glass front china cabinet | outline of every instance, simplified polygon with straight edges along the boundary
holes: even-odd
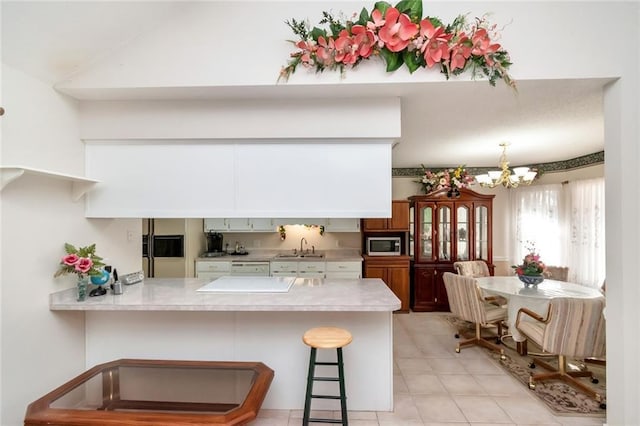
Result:
[[[415,311],[449,311],[449,306],[442,276],[446,272],[454,272],[453,263],[457,261],[476,260],[484,260],[488,265],[492,276],[494,268],[492,261],[492,204],[494,195],[480,194],[468,189],[461,189],[459,198],[448,198],[446,189],[432,192],[426,195],[410,196],[414,214],[414,255],[413,284],[411,292],[411,308]]]

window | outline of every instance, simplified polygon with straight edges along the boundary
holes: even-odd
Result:
[[[512,244],[513,264],[519,263],[525,254],[527,242],[533,242],[542,259],[547,265],[569,266],[569,281],[599,288],[605,277],[604,200],[604,178],[577,181],[565,184],[538,185],[512,190],[512,207],[513,239]]]

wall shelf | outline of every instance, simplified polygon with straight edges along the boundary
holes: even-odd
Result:
[[[24,175],[31,175],[64,180],[72,182],[72,197],[74,201],[77,201],[99,181],[82,177],[44,170],[21,166],[0,166],[0,192],[7,185],[17,179]]]

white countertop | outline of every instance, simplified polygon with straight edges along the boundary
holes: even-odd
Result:
[[[323,253],[325,257],[277,257],[281,253],[290,253],[293,251],[258,249],[253,249],[246,255],[227,255],[216,257],[198,257],[196,261],[286,261],[362,261],[363,259],[358,249],[317,250],[316,253]]]
[[[105,296],[87,297],[87,301],[79,302],[75,300],[76,289],[73,288],[50,294],[50,309],[69,311],[273,311],[316,311],[354,312],[375,311],[393,311],[400,308],[400,301],[382,280],[377,278],[353,279],[319,279],[297,278],[287,293],[204,293],[195,291],[212,280],[207,279],[187,278],[147,278],[143,282],[124,287],[123,295],[112,295],[110,291]]]

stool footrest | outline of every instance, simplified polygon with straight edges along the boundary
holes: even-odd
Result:
[[[315,381],[332,381],[334,382],[339,381],[339,378],[333,377],[313,377],[312,379]]]
[[[338,364],[337,362],[315,362],[315,365],[335,366],[339,365]]]
[[[341,420],[331,419],[311,418],[310,417],[309,422],[324,423],[341,424],[344,422]]]
[[[311,395],[311,398],[324,399],[341,399],[341,397],[340,396],[326,395]]]

